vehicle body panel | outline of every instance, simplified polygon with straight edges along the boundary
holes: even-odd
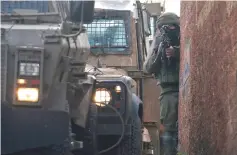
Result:
[[[129,76],[119,75],[117,72],[117,75],[109,75],[111,74],[105,75],[99,75],[95,78],[97,78],[97,84],[96,88],[107,88],[106,85],[123,85],[122,89],[125,93],[125,102],[120,102],[120,105],[118,111],[121,115],[124,121],[125,125],[125,135],[131,134],[131,127],[130,123],[131,119],[135,119],[138,118],[138,110],[139,104],[132,101],[132,90],[131,92],[132,85],[132,80]],[[122,123],[117,113],[109,108],[110,107],[98,107],[97,112],[97,127],[98,129],[97,134],[100,135],[121,135],[122,129]],[[109,71],[112,68],[108,68]],[[115,103],[109,103],[113,105]],[[107,68],[103,69],[106,70]]]
[[[37,108],[36,109],[30,108],[12,108],[6,105],[2,104],[1,109],[2,120],[1,121],[2,128],[1,129],[2,135],[2,139],[1,154],[7,154],[29,149],[40,147],[45,147],[54,144],[61,144],[68,136],[68,123],[69,117],[68,113],[60,111],[52,111],[44,110]]]
[[[88,75],[86,80],[79,80],[78,83],[80,86],[80,90],[76,90],[78,91],[70,97],[71,96],[68,96],[70,105],[70,114],[71,118],[75,124],[85,129],[88,116],[89,107],[90,107],[88,103],[92,102],[91,101],[91,97],[93,93],[96,79],[94,78],[96,77]]]
[[[119,67],[117,68],[126,67],[136,67],[137,65],[137,59],[136,46],[137,48],[136,41],[136,37],[135,32],[136,34],[135,27],[135,21],[132,17],[132,15],[130,15],[128,22],[130,22],[129,24],[131,28],[128,29],[130,29],[128,34],[125,34],[129,36],[130,36],[129,47],[129,51],[125,51],[130,54],[122,54],[116,55],[118,54],[112,54],[100,55],[99,57],[101,62],[107,66],[108,67]],[[88,62],[88,64],[95,65],[97,65],[98,56],[96,56],[92,54],[91,53]]]
[[[138,73],[137,76],[130,76],[135,79],[134,86],[131,91],[139,96],[143,96],[143,104],[138,109],[142,109],[143,113],[142,119],[145,127],[150,135],[151,140],[144,137],[144,143],[150,143],[152,140],[153,148],[155,155],[159,155],[159,129],[158,131],[160,121],[159,116],[159,109],[160,105],[159,98],[160,90],[157,84],[157,80],[153,77],[149,75],[144,75],[142,72],[139,76],[139,72],[138,51],[138,44],[141,44],[141,48],[143,47],[142,43],[137,42],[140,33],[138,32],[136,22],[141,23],[137,19],[132,17],[136,17],[136,10],[133,15],[134,16],[130,15],[129,20],[128,20],[130,24],[128,28],[129,30],[127,34],[131,38],[129,46],[130,46],[129,51],[125,54],[116,54],[112,52],[98,55],[94,54],[90,55],[88,63],[95,66],[99,66],[100,65],[104,67],[118,69],[122,70],[129,76]],[[143,94],[139,94],[140,90],[139,90],[141,78],[143,81]],[[160,13],[160,9],[158,7],[158,11],[154,11],[154,7],[152,7],[153,10],[152,15],[158,12],[157,17]],[[149,147],[144,149],[145,153],[147,151],[149,152],[151,148]],[[149,44],[149,37],[147,37],[145,42]],[[107,14],[108,19],[111,14]],[[146,49],[150,45],[145,45]],[[133,109],[137,109],[137,107],[133,107]],[[160,6],[160,3],[155,5]],[[144,53],[143,49],[140,50]],[[111,130],[115,130],[112,127]],[[114,8],[114,13],[116,10]],[[95,11],[100,11],[99,9]],[[145,57],[143,54],[143,59]],[[117,11],[118,12],[122,10]]]
[[[32,148],[48,146],[54,144],[63,144],[66,139],[69,135],[69,121],[70,123],[69,107],[67,99],[67,94],[68,88],[67,84],[68,76],[66,72],[60,81],[59,79],[60,75],[58,65],[58,61],[68,52],[68,45],[65,39],[57,38],[47,38],[46,35],[60,34],[62,29],[61,24],[42,24],[34,25],[10,24],[2,22],[1,27],[4,32],[2,34],[1,51],[1,55],[6,57],[1,57],[1,60],[5,60],[1,64],[2,72],[1,76],[6,78],[1,78],[1,84],[5,89],[1,90],[2,118],[2,135],[4,135],[2,139],[2,153],[10,153]],[[13,105],[15,102],[15,81],[18,75],[16,71],[18,67],[17,58],[24,58],[19,54],[19,50],[25,51],[20,54],[25,54],[25,58],[35,58],[36,55],[32,55],[31,51],[40,50],[44,54],[41,66],[43,73],[42,78],[40,81],[42,88],[39,102],[34,106],[30,105],[22,107],[21,105]],[[70,53],[69,57],[74,57],[72,58],[82,65],[77,67],[78,72],[84,73],[85,63],[89,54],[89,45],[88,38],[86,33],[82,33],[78,38],[76,43],[77,47],[72,40],[69,40],[70,48]],[[75,111],[81,112],[84,109],[84,113],[88,112],[89,104],[84,104],[83,107],[79,107],[80,102],[77,103]],[[76,119],[81,117],[81,115],[73,117]],[[60,66],[61,72],[65,66]],[[86,119],[80,123],[85,124]],[[93,82],[89,84],[93,85]]]
[[[65,96],[66,92],[66,84],[58,84],[56,88],[53,86],[53,90],[49,96],[50,100],[44,100],[44,96],[46,96],[47,92],[43,90],[41,90],[39,103],[37,102],[38,107],[19,107],[18,105],[14,106],[15,101],[15,81],[17,77],[16,71],[18,67],[18,63],[16,61],[19,55],[19,49],[23,50],[40,50],[47,54],[52,54],[51,57],[42,62],[41,66],[45,65],[49,67],[43,68],[44,72],[43,77],[40,81],[44,87],[41,88],[47,88],[47,86],[52,85],[53,76],[52,73],[56,66],[56,61],[59,56],[59,53],[49,53],[52,51],[60,51],[61,46],[60,41],[50,45],[45,45],[42,36],[42,32],[47,31],[48,34],[60,30],[57,25],[49,26],[51,25],[11,25],[3,23],[2,22],[1,27],[6,30],[1,43],[2,47],[6,46],[9,49],[1,51],[1,55],[7,55],[7,64],[3,67],[7,69],[6,79],[2,79],[1,83],[6,84],[4,96],[5,94],[5,100],[1,100],[2,106],[2,122],[3,127],[2,134],[4,135],[2,140],[3,144],[2,151],[5,153],[9,153],[37,147],[41,147],[57,143],[63,143],[68,136],[69,122],[69,117],[67,103]],[[51,137],[52,139],[48,141],[41,137]],[[59,131],[58,128],[62,125],[63,125]],[[58,132],[53,132],[54,130],[58,130]],[[53,119],[59,119],[60,121]],[[50,133],[54,134],[49,135]]]
[[[130,33],[126,35],[131,35],[132,40],[131,41],[129,50],[131,50],[131,53],[122,55],[120,53],[119,55],[115,54],[104,54],[97,56],[90,54],[89,58],[88,63],[92,65],[97,66],[98,60],[98,58],[101,63],[101,64],[109,68],[113,68],[120,69],[124,70],[124,72],[128,72],[132,70],[137,70],[138,63],[137,60],[137,45],[136,34],[135,19],[134,19],[131,14],[130,19]],[[143,100],[144,106],[144,121],[147,122],[159,122],[159,95],[160,91],[159,88],[156,83],[157,83],[156,79],[152,78],[144,78],[144,102]],[[134,92],[136,93],[138,89],[137,81],[135,88],[133,88]]]
[[[160,112],[159,114],[160,108],[160,102],[159,98],[160,90],[159,86],[157,86],[157,80],[156,80],[153,78],[147,78],[145,79],[144,80],[144,114],[144,122],[159,122],[159,120]]]

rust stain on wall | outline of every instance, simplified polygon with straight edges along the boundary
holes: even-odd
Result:
[[[179,134],[182,152],[185,152],[189,155],[237,155],[237,80],[236,76],[237,64],[237,53],[236,49],[237,39],[237,1],[223,1],[187,2],[181,1],[181,7],[181,66],[180,73],[184,72],[185,68],[183,64],[185,63],[185,38],[191,38],[191,45],[192,49],[191,52],[190,73],[189,79],[190,96],[186,99],[180,97],[179,116],[180,125]]]
[[[208,2],[205,2],[203,6],[199,8],[202,8],[198,16],[198,19],[197,24],[198,28],[202,27],[204,22],[206,21],[214,5],[215,4],[211,1],[206,1]]]

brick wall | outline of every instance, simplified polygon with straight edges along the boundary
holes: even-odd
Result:
[[[237,1],[233,2],[229,1],[201,1],[195,1],[191,2],[181,1],[181,56],[180,91],[179,124],[180,127],[179,134],[181,150],[189,155],[237,155],[237,69]]]

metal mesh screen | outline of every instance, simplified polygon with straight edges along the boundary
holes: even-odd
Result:
[[[48,1],[15,1],[3,0],[5,1],[1,1],[1,12],[4,13],[13,13],[11,12],[15,9],[35,9],[39,12],[49,12]]]
[[[98,88],[96,91],[95,97],[98,99],[96,100],[100,100],[104,101],[105,104],[109,104],[112,99],[111,92],[105,88]],[[98,103],[95,103],[99,106],[105,107],[104,106],[102,103],[101,105],[99,101]]]
[[[87,29],[89,40],[90,44],[92,48],[98,47],[109,48],[125,48],[128,46],[128,42],[126,32],[125,24],[124,20],[120,19],[95,19],[91,24],[87,24],[85,25]]]

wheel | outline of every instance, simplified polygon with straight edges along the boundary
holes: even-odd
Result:
[[[131,125],[131,135],[125,136],[123,140],[118,147],[116,153],[116,155],[141,155],[142,151],[142,136],[141,127],[141,123],[140,119],[136,119],[138,120],[132,120]]]

